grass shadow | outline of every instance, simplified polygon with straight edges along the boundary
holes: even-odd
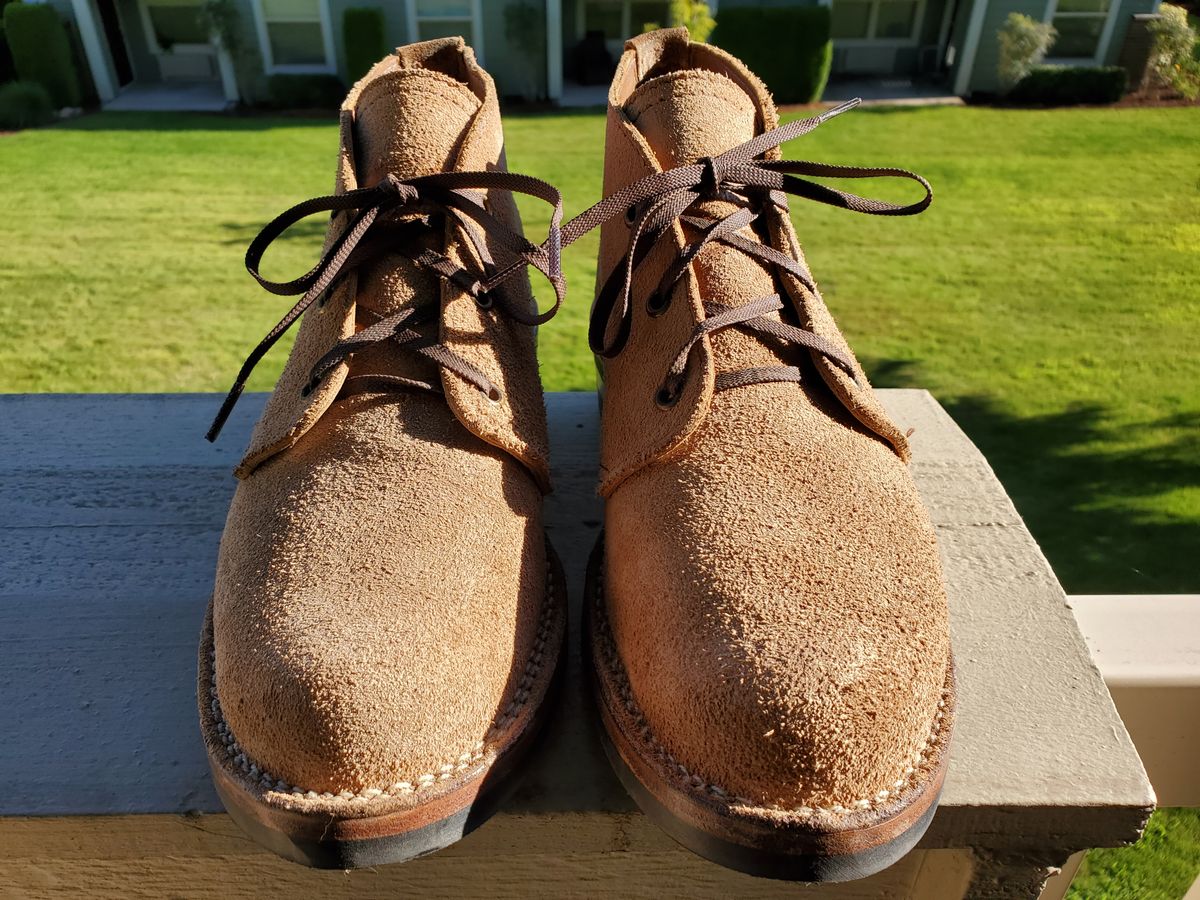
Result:
[[[1099,403],[1078,404],[1046,415],[1016,416],[991,397],[981,395],[943,396],[937,398],[986,456],[1069,593],[1170,593],[1200,590],[1194,555],[1200,530],[1185,514],[1173,515],[1168,495],[1200,488],[1200,415],[1163,416],[1137,425],[1164,437],[1151,447],[1131,447],[1110,423],[1109,411]],[[866,359],[863,364],[876,387],[921,387],[917,364],[908,360]]]
[[[281,241],[285,243],[299,241],[320,244],[324,237],[328,226],[328,217],[314,217],[300,221],[290,227],[276,238],[272,243]],[[220,242],[226,245],[247,246],[260,233],[266,222],[253,223],[221,222],[220,224],[223,236]]]

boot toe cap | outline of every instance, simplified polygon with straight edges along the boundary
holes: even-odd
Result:
[[[357,398],[333,409],[299,445],[261,468],[238,486],[223,540],[213,607],[216,684],[222,714],[233,739],[257,769],[296,789],[334,795],[393,789],[446,778],[477,760],[520,692],[545,619],[547,566],[538,488],[516,462],[465,433],[457,423],[430,424],[449,415],[440,399],[415,396],[396,403]]]

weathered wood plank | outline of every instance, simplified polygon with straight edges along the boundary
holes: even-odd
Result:
[[[509,818],[478,831],[436,855],[407,864],[345,873],[308,870],[266,854],[244,837],[228,817],[124,816],[106,821],[103,831],[81,819],[19,819],[6,823],[0,897],[8,884],[21,886],[21,900],[85,893],[90,897],[152,898],[219,894],[223,899],[286,896],[293,898],[388,897],[508,898],[613,896],[657,900],[668,897],[795,897],[802,889],[795,885],[753,878],[710,864],[678,846],[639,815],[552,814]],[[851,900],[921,898],[940,900],[962,895],[971,877],[970,859],[960,851],[916,851],[890,869],[871,878],[821,891],[821,895]]]
[[[192,700],[195,646],[233,480],[229,473],[264,399],[247,395],[216,448],[201,439],[217,400],[211,395],[0,396],[0,715],[8,734],[0,744],[0,817],[174,814],[179,828],[222,832],[207,854],[225,854],[238,839],[225,818],[191,817],[220,810],[207,776]],[[959,666],[961,711],[943,803],[924,847],[979,847],[1000,856],[1037,847],[1065,858],[1073,850],[1134,840],[1153,800],[1144,773],[1050,569],[983,457],[934,400],[922,391],[882,391],[882,399],[903,427],[914,427],[914,473],[938,529],[951,596],[953,637]],[[649,870],[669,859],[672,872],[682,872],[680,857],[636,814],[602,758],[582,692],[577,641],[573,639],[565,695],[550,733],[509,810],[458,849],[418,864],[433,873],[458,856],[510,841],[533,859],[530,871],[554,868],[553,853],[630,855],[648,841],[658,848],[641,858]],[[601,507],[594,494],[598,410],[594,395],[549,396],[556,492],[548,502],[546,518],[568,573],[575,630],[585,559],[601,523]],[[46,841],[50,821],[0,820],[0,840],[10,840],[20,831]],[[563,815],[593,823],[569,835],[557,851],[546,842]]]

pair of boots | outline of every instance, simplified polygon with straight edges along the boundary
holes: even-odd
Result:
[[[295,320],[304,317],[292,353],[241,462],[200,650],[199,714],[217,788],[229,812],[255,839],[288,858],[317,866],[356,867],[408,859],[451,844],[482,819],[548,712],[545,700],[563,656],[566,615],[563,571],[542,530],[542,497],[550,488],[547,431],[532,327],[547,320],[530,295],[528,267],[545,274],[562,302],[561,247],[600,226],[600,282],[589,335],[604,379],[599,493],[606,499],[605,529],[587,577],[585,653],[610,760],[637,803],[676,839],[706,857],[753,874],[836,881],[877,872],[910,850],[930,822],[945,771],[954,695],[945,595],[933,530],[907,470],[907,440],[883,411],[815,287],[787,214],[787,194],[872,214],[909,214],[928,205],[928,185],[911,173],[782,161],[779,147],[835,113],[781,127],[765,86],[737,60],[677,28],[630,40],[610,89],[603,202],[563,226],[559,193],[541,180],[507,172],[494,84],[459,38],[409,45],[378,63],[343,103],[336,194],[297,205],[266,227],[247,252],[248,267],[269,291],[303,296],[250,357],[209,436],[214,438],[254,363]],[[279,284],[257,274],[264,249],[297,220],[317,212],[333,212],[322,260],[305,277]],[[810,182],[805,177],[901,175],[922,183],[927,197],[903,208]],[[521,234],[515,192],[551,205],[549,237],[536,246]]]

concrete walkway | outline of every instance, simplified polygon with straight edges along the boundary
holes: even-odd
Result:
[[[231,104],[226,100],[218,81],[168,84],[133,84],[122,90],[117,97],[104,105],[104,109],[113,111],[162,112],[222,112]]]
[[[559,106],[563,108],[584,108],[607,107],[608,85],[583,85],[571,82],[564,82],[561,98],[559,100]]]

